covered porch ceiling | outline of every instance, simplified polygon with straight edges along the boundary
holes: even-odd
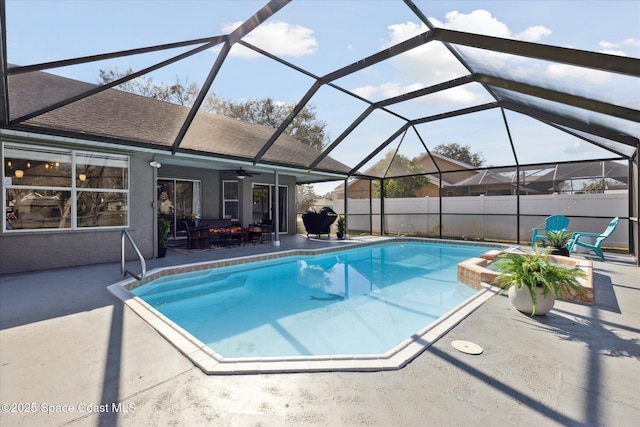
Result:
[[[296,182],[300,184],[308,184],[345,179],[343,175],[323,172],[311,171],[307,171],[296,168],[281,166],[277,166],[266,164],[254,164],[250,161],[230,160],[216,158],[197,155],[187,155],[178,152],[175,156],[168,153],[155,155],[153,159],[161,165],[173,165],[183,167],[213,170],[229,174],[229,176],[240,176],[236,172],[241,170],[250,175],[259,174],[263,177],[273,177],[275,173],[295,178]]]

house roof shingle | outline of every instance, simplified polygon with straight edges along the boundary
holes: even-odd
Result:
[[[170,150],[176,137],[188,114],[189,108],[113,89],[108,89],[90,97],[86,97],[25,121],[21,127],[59,130],[87,138],[105,138],[116,142],[131,143],[152,148]],[[197,152],[208,156],[231,158],[251,161],[276,130],[268,127],[244,122],[220,115],[198,111],[180,146],[179,151]],[[51,105],[93,89],[99,86],[43,72],[32,72],[9,76],[10,118],[14,119],[44,107]],[[262,163],[282,165],[304,169],[319,155],[318,151],[288,135],[282,134],[262,158]],[[345,175],[351,168],[327,156],[316,169]]]

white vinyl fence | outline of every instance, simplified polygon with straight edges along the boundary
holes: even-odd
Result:
[[[442,236],[446,238],[463,238],[484,240],[515,241],[518,233],[522,242],[531,241],[531,227],[544,227],[544,218],[553,214],[561,214],[570,218],[569,231],[603,232],[611,219],[617,216],[623,218],[628,217],[628,196],[625,192],[615,194],[583,194],[579,195],[563,194],[527,196],[520,196],[520,226],[518,231],[517,218],[517,196],[484,196],[450,197],[442,199],[442,225],[439,218],[440,204],[439,198],[393,198],[385,199],[385,231],[389,234],[400,234],[438,237],[442,227]],[[348,228],[351,233],[368,233],[371,225],[374,234],[380,233],[380,199],[348,199]],[[625,249],[629,248],[628,235],[628,220],[621,219],[615,231],[605,242],[604,246]],[[344,213],[344,200],[335,200],[332,208],[339,213]],[[369,215],[370,209],[373,215],[371,221]],[[580,218],[584,216],[597,218]]]

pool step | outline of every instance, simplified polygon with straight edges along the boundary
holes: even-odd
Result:
[[[163,291],[150,294],[140,295],[142,299],[152,306],[157,306],[216,293],[243,287],[247,279],[247,275],[233,275],[222,279],[204,282],[200,281],[195,283],[190,286],[183,286],[177,289],[167,289]]]
[[[198,274],[190,273],[183,276],[185,277],[168,276],[157,279],[145,286],[144,291],[141,287],[138,295],[142,297],[156,294],[169,292],[198,285],[218,282],[226,280],[232,273],[218,273],[214,271],[208,271],[206,272],[199,272]]]

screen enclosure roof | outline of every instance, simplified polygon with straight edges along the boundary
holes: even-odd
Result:
[[[91,50],[76,56],[46,57],[16,53],[11,40],[13,2],[3,2],[3,74],[0,104],[4,128],[117,141],[158,149],[170,156],[193,155],[263,167],[285,167],[295,171],[300,182],[345,177],[375,178],[410,175],[417,170],[377,166],[428,155],[436,146],[456,143],[484,156],[485,165],[495,167],[606,159],[620,160],[631,157],[638,151],[640,134],[640,60],[635,57],[530,41],[513,33],[481,33],[470,20],[468,27],[435,18],[434,1],[400,1],[314,2],[275,0],[268,2],[193,2],[209,20],[194,20],[191,31],[168,30],[160,23],[151,26],[148,39],[113,37],[113,50]],[[267,98],[294,106],[286,119],[269,128],[228,122],[205,109],[209,96],[238,100]],[[136,79],[170,80],[176,78],[195,83],[200,90],[188,105],[175,108],[156,101],[140,110],[135,99],[113,95],[113,91]],[[297,147],[288,130],[308,107],[326,127],[328,136],[321,150]],[[107,84],[97,83],[100,69],[131,70],[131,74]],[[106,131],[97,125],[96,113],[120,125]],[[219,33],[210,24],[217,11],[228,19]],[[45,73],[56,75],[41,86],[27,84]],[[318,11],[323,3],[332,9],[332,20]],[[432,156],[433,169],[418,172],[439,172],[439,157]],[[115,9],[128,7],[125,2],[105,2]],[[165,7],[178,7],[183,2],[162,2]],[[362,49],[337,49],[353,43]],[[285,39],[274,45],[274,33]],[[65,52],[64,40],[54,52]],[[64,120],[86,114],[84,120]]]

